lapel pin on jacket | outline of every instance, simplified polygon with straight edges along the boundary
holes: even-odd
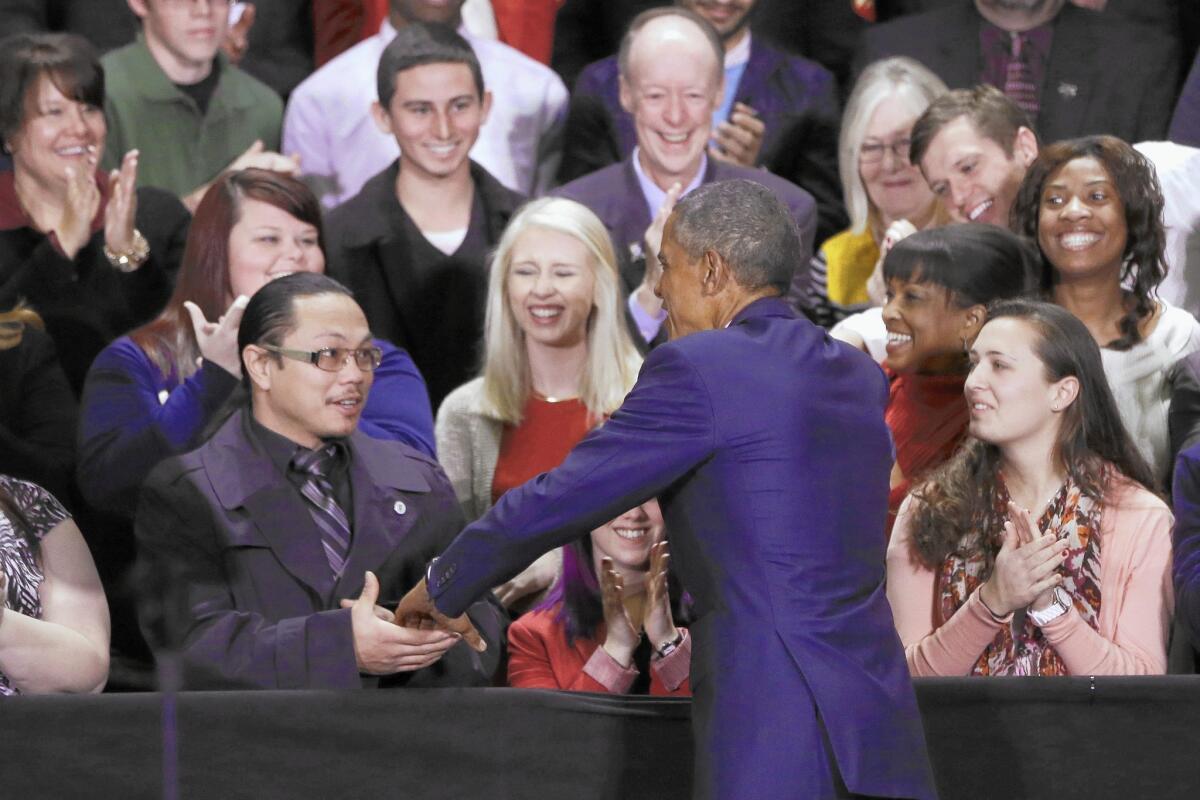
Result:
[[[1077,96],[1078,92],[1078,86],[1075,84],[1063,82],[1058,85],[1057,91],[1059,95],[1065,99],[1071,99]]]
[[[398,500],[394,502],[393,508],[394,512],[398,515],[404,515],[407,509],[406,504],[402,501]]]

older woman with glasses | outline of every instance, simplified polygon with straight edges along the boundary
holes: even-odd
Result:
[[[938,203],[917,167],[909,161],[909,138],[912,126],[931,101],[947,89],[943,82],[927,69],[909,58],[895,57],[871,64],[861,75],[846,105],[839,145],[839,165],[851,227],[825,241],[812,261],[810,294],[806,304],[807,313],[817,323],[828,328],[850,314],[881,302],[868,296],[867,283],[881,256],[881,244],[891,224],[904,220],[917,230],[943,221]]]

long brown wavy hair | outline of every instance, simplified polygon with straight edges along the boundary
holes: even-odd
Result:
[[[1084,494],[1101,503],[1111,480],[1109,465],[1128,478],[1146,487],[1154,487],[1154,476],[1125,429],[1104,373],[1098,345],[1082,322],[1057,305],[1041,301],[1011,300],[998,303],[989,310],[988,322],[1003,318],[1021,319],[1037,336],[1033,351],[1044,366],[1046,380],[1053,383],[1071,376],[1079,381],[1078,397],[1063,412],[1053,456]],[[998,446],[971,438],[952,457],[914,490],[913,539],[920,562],[937,570],[949,555],[979,546],[983,547],[988,575],[1000,546],[1000,539],[967,535],[981,530],[994,509],[999,490],[998,477],[1001,454]]]
[[[1020,188],[1011,213],[1012,229],[1037,241],[1039,213],[1044,186],[1049,179],[1071,160],[1094,157],[1110,175],[1124,207],[1127,237],[1120,280],[1123,285],[1130,285],[1131,304],[1119,323],[1120,337],[1104,346],[1114,350],[1127,350],[1142,340],[1139,325],[1156,311],[1156,302],[1152,294],[1168,273],[1164,256],[1165,236],[1163,221],[1164,200],[1154,166],[1148,159],[1118,137],[1104,135],[1078,138],[1054,143],[1043,148],[1029,169]],[[1044,255],[1040,289],[1047,298],[1059,280],[1058,271]]]

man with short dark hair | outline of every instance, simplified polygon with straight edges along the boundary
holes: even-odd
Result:
[[[858,68],[887,56],[911,56],[927,66],[953,89],[988,83],[1002,90],[1027,112],[1044,142],[1093,134],[1112,134],[1131,142],[1162,139],[1168,127],[1180,68],[1180,42],[1164,36],[1157,29],[1059,0],[956,0],[939,8],[866,28],[858,60]]]
[[[801,233],[800,248],[793,256],[798,267],[792,296],[804,298],[816,227],[816,207],[810,193],[764,170],[738,166],[707,156],[713,117],[721,102],[723,46],[715,29],[696,13],[677,6],[646,10],[634,20],[617,56],[621,106],[629,113],[637,143],[627,158],[569,183],[553,192],[588,206],[608,226],[629,300],[627,306],[645,342],[655,341],[665,315],[653,290],[658,274],[657,250],[663,224],[677,199],[704,184],[741,177],[767,186],[789,209]]]
[[[399,158],[369,181],[357,195],[328,215],[329,271],[353,290],[377,335],[407,349],[425,379],[435,410],[447,393],[476,375],[483,329],[488,256],[522,199],[468,157],[494,104],[483,83],[481,67],[469,42],[445,25],[414,23],[399,31],[382,53],[377,74],[378,101],[372,105],[371,115],[381,134],[390,135],[399,147]]]
[[[452,637],[436,631],[408,631],[393,625],[380,603],[391,603],[419,577],[421,565],[453,536],[463,522],[452,488],[435,461],[398,442],[376,440],[358,432],[357,425],[380,357],[363,313],[343,286],[316,273],[295,273],[267,284],[249,302],[238,331],[243,377],[251,398],[198,450],[163,462],[147,479],[135,522],[143,568],[141,617],[150,637],[183,651],[186,685],[195,688],[236,687],[295,689],[344,689],[376,684],[378,678],[440,666],[404,679],[411,685],[440,681],[487,684],[491,676]],[[495,632],[498,618],[481,605],[476,620]]]
[[[379,133],[370,111],[375,95],[373,79],[383,50],[400,29],[415,24],[461,25],[463,0],[390,0],[389,13],[377,33],[328,62],[297,87],[289,100],[284,123],[284,150],[300,154],[307,179],[327,208],[335,207],[356,195],[365,183],[395,159],[399,151],[393,137]],[[473,49],[496,102],[472,150],[472,158],[509,189],[529,196],[549,188],[560,161],[567,92],[561,80],[547,67],[497,40],[473,37],[458,29]]]
[[[986,222],[1006,228],[1010,226],[1010,212],[1025,173],[1038,155],[1038,140],[1025,113],[1009,98],[994,87],[985,84],[969,89],[953,90],[935,99],[914,124],[911,135],[910,158],[921,170],[932,190],[941,200],[952,219],[959,222]]]
[[[884,591],[885,538],[883,532],[892,455],[883,413],[888,394],[885,376],[866,355],[830,338],[791,309],[779,294],[790,285],[799,238],[789,212],[768,189],[746,179],[704,185],[681,200],[666,222],[661,248],[662,276],[657,288],[667,310],[671,341],[652,351],[624,404],[572,452],[561,466],[507,493],[428,567],[425,580],[404,598],[395,614],[405,624],[434,623],[467,635],[470,625],[457,616],[478,596],[547,551],[648,498],[658,497],[670,532],[672,560],[696,606],[691,674],[697,798],[744,798],[868,796],[934,797],[922,728],[904,657]]]
[[[845,228],[846,221],[837,165],[837,133],[841,122],[835,79],[824,67],[805,58],[782,52],[750,32],[758,0],[676,0],[676,5],[694,12],[713,26],[722,44],[723,90],[713,114],[710,157],[745,167],[762,167],[802,187],[816,199],[818,213],[817,242]],[[628,67],[614,55],[591,64],[583,71],[572,93],[559,178],[567,182],[626,158],[638,143],[633,115],[622,106],[620,82]]]
[[[101,166],[114,169],[128,151],[138,149],[138,184],[161,187],[179,195],[190,210],[195,208],[211,181],[224,170],[257,167],[295,172],[297,163],[274,152],[279,146],[283,104],[276,92],[230,63],[220,49],[228,30],[229,0],[127,0],[143,26],[136,42],[102,57],[106,78],[105,116],[109,135]]]

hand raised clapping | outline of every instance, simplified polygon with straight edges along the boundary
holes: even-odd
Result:
[[[239,295],[224,314],[215,322],[209,322],[200,308],[192,301],[185,301],[184,306],[190,316],[197,344],[203,358],[216,364],[237,378],[241,376],[241,360],[237,345],[237,339],[240,322],[249,299],[243,295]]]
[[[1053,533],[1040,534],[1029,511],[1009,502],[1010,519],[1004,524],[1004,538],[991,575],[980,589],[980,598],[993,614],[1002,616],[1040,601],[1047,602],[1047,595],[1062,582],[1062,576],[1057,570],[1066,558],[1066,549]]]

